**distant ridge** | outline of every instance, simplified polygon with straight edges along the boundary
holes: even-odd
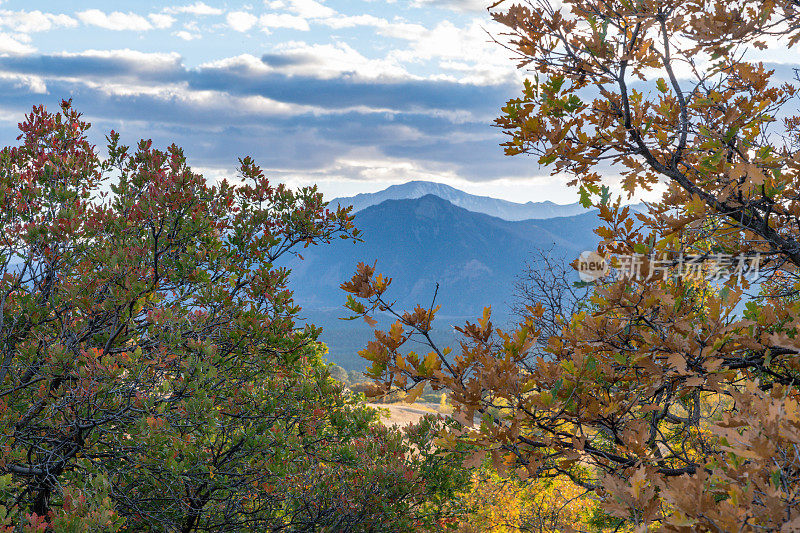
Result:
[[[412,181],[402,184],[394,185],[375,193],[364,193],[349,197],[335,198],[329,203],[332,208],[339,206],[353,206],[353,211],[358,212],[388,200],[403,200],[416,199],[429,195],[434,195],[458,207],[510,221],[517,221],[535,219],[545,219],[583,214],[589,212],[578,203],[562,205],[548,201],[519,203],[489,197],[473,195],[444,184],[425,181]]]
[[[458,207],[434,194],[414,199],[388,200],[360,211],[354,217],[355,226],[362,231],[363,243],[337,239],[329,245],[310,247],[302,251],[303,259],[293,258],[286,262],[292,270],[290,285],[296,303],[303,308],[303,316],[323,329],[321,339],[330,349],[329,359],[351,370],[364,369],[365,362],[356,355],[373,337],[372,330],[361,321],[343,321],[338,319],[349,314],[343,307],[347,295],[339,288],[341,283],[351,278],[359,261],[372,265],[377,259],[377,271],[394,278],[386,297],[397,303],[399,309],[410,309],[416,304],[429,305],[438,284],[437,304],[441,304],[440,321],[432,334],[444,345],[457,346],[451,324],[463,325],[463,320],[480,317],[484,306],[491,305],[496,324],[503,327],[510,313],[509,306],[513,301],[515,279],[536,249],[571,261],[583,251],[594,249],[599,239],[594,230],[600,222],[596,211],[585,211],[580,215],[534,220],[511,221]]]

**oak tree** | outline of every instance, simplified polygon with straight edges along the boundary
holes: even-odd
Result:
[[[343,288],[352,294],[347,306],[358,315],[392,312],[398,321],[387,331],[380,331],[361,355],[373,363],[370,371],[384,391],[396,388],[418,390],[426,383],[447,390],[469,432],[446,435],[445,442],[465,438],[482,447],[499,469],[522,477],[563,476],[603,497],[605,509],[642,531],[655,526],[666,531],[797,530],[800,526],[800,393],[796,390],[800,374],[800,276],[800,185],[799,118],[792,116],[796,89],[790,76],[763,63],[764,52],[792,50],[800,36],[800,7],[793,1],[645,0],[564,0],[557,5],[542,0],[492,8],[493,18],[507,28],[506,44],[529,75],[519,96],[508,101],[496,123],[509,137],[504,146],[507,155],[529,154],[577,187],[585,204],[600,209],[599,251],[619,267],[627,257],[637,260],[631,275],[599,281],[587,303],[548,341],[544,355],[533,356],[547,302],[530,305],[527,318],[509,332],[494,329],[488,308],[482,318],[461,328],[463,343],[452,355],[429,341],[436,308],[419,307],[409,312],[395,310],[387,291],[390,280],[364,264]],[[662,187],[661,198],[640,215],[611,199],[612,172],[627,196]],[[743,279],[731,258],[748,262],[760,256],[760,277],[756,286]],[[690,255],[698,273],[715,273],[708,283],[682,274],[681,265]],[[430,354],[406,353],[404,345],[415,336],[429,344]]]

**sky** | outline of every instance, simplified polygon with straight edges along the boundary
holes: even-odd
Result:
[[[566,176],[553,177],[530,156],[503,156],[503,134],[491,124],[505,102],[518,95],[525,72],[517,70],[511,52],[491,40],[502,37],[502,27],[492,21],[482,0],[267,0],[177,3],[64,0],[57,2],[0,0],[0,146],[15,144],[18,124],[34,105],[44,104],[55,111],[62,98],[72,98],[76,108],[93,124],[92,139],[100,148],[109,129],[118,130],[127,145],[149,137],[162,148],[174,142],[183,147],[193,168],[211,179],[235,178],[238,157],[252,156],[273,179],[295,187],[316,183],[328,198],[381,190],[389,185],[414,180],[439,181],[472,193],[519,201],[575,202],[576,190],[566,187]],[[797,50],[763,51],[764,60],[779,63],[789,78],[799,62]]]
[[[575,193],[528,156],[505,157],[500,146],[504,136],[491,124],[505,101],[517,95],[524,73],[518,72],[509,52],[491,40],[503,31],[490,17],[482,0],[282,0],[178,3],[65,1],[47,2],[0,0],[0,144],[14,144],[18,125],[33,105],[44,104],[54,111],[62,98],[73,98],[74,106],[93,124],[92,139],[102,150],[104,134],[115,128],[127,145],[147,137],[162,147],[174,142],[185,149],[191,166],[211,179],[235,177],[238,157],[252,156],[273,179],[297,186],[316,183],[328,198],[380,190],[392,184],[418,179],[443,182],[470,192],[520,201],[575,202]]]

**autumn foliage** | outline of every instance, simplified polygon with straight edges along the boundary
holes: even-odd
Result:
[[[588,494],[586,489],[577,486],[569,481],[556,478],[529,479],[524,481],[511,477],[500,477],[489,467],[475,471],[471,489],[464,499],[471,512],[459,525],[458,530],[463,533],[514,533],[523,532],[546,533],[558,533],[572,529],[582,529],[599,533],[606,531],[625,531],[620,522],[605,514],[599,508],[597,499]]]
[[[520,96],[508,101],[496,123],[508,136],[507,155],[530,154],[557,174],[569,174],[585,205],[600,209],[599,251],[619,266],[622,257],[638,254],[643,262],[633,277],[610,276],[597,283],[576,314],[552,318],[560,325],[542,350],[537,349],[544,317],[553,316],[542,302],[531,302],[523,321],[508,332],[494,328],[488,308],[481,319],[460,328],[464,342],[451,354],[430,341],[436,309],[421,307],[408,313],[393,309],[388,280],[364,264],[343,288],[353,296],[347,305],[357,315],[393,313],[397,322],[362,351],[381,390],[417,390],[425,384],[447,390],[465,429],[443,435],[442,446],[466,440],[482,449],[473,464],[489,456],[498,471],[524,479],[557,476],[594,492],[604,509],[638,531],[792,531],[800,529],[800,418],[797,382],[800,377],[800,277],[800,155],[797,144],[799,119],[790,116],[796,88],[753,56],[758,49],[792,47],[800,37],[799,12],[794,2],[636,1],[565,0],[558,6],[543,2],[495,6],[494,19],[507,27],[507,42],[529,74]],[[760,277],[755,285],[728,271],[716,284],[680,276],[680,259],[692,255],[707,265],[719,257],[760,257]],[[612,200],[609,174],[619,175],[621,188],[628,196],[660,186],[665,192],[640,215]],[[646,276],[654,262],[671,267],[665,276]],[[427,355],[408,351],[412,338],[429,345]]]

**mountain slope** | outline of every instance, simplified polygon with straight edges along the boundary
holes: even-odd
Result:
[[[469,194],[444,184],[424,181],[413,181],[398,185],[393,185],[382,191],[374,193],[364,193],[351,197],[335,198],[330,203],[332,208],[339,206],[352,206],[355,213],[388,200],[415,199],[430,194],[446,200],[454,205],[474,212],[486,214],[507,220],[543,219],[557,217],[578,215],[587,211],[578,203],[564,205],[556,204],[550,201],[538,202],[517,203],[499,199]]]
[[[416,304],[429,305],[437,283],[439,287],[437,303],[442,305],[440,333],[444,333],[446,343],[452,344],[452,330],[445,325],[479,317],[484,305],[492,305],[501,325],[513,295],[514,281],[535,249],[546,249],[572,260],[584,250],[594,248],[598,238],[592,231],[599,223],[595,213],[544,220],[509,221],[460,208],[436,196],[428,195],[417,199],[385,201],[355,214],[355,224],[363,233],[364,242],[354,244],[346,240],[303,250],[304,260],[293,259],[289,265],[293,270],[291,287],[295,292],[295,298],[310,321],[324,328],[323,339],[331,350],[331,360],[351,369],[362,365],[355,354],[371,337],[369,329],[361,322],[344,322],[336,319],[347,314],[342,306],[346,298],[338,286],[352,276],[358,262],[377,263],[378,271],[394,278],[386,296],[404,309]]]

